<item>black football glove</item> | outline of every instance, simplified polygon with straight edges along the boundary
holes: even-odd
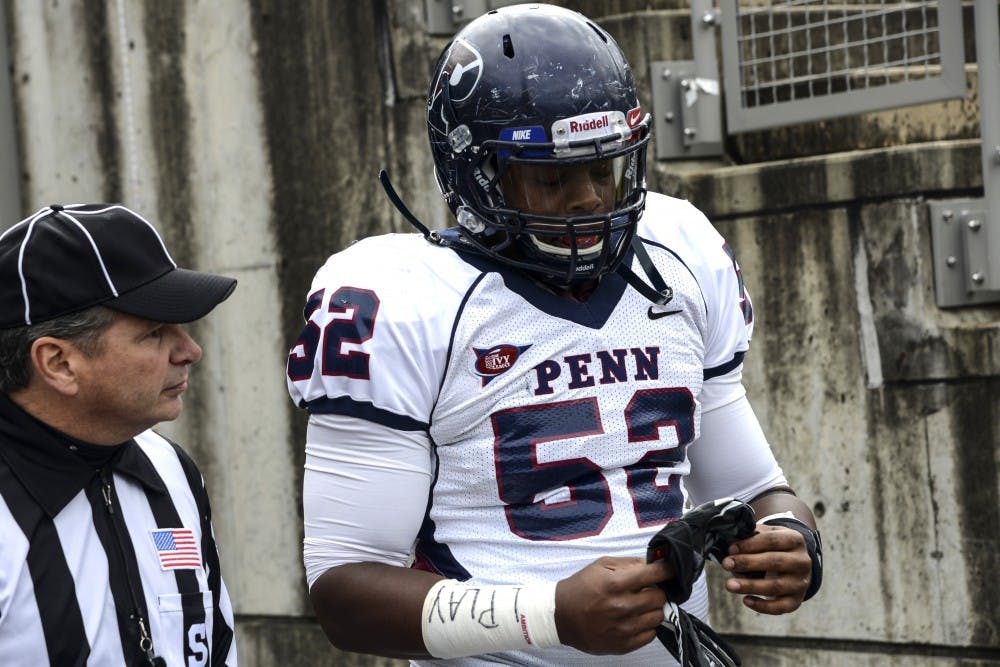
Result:
[[[715,633],[710,627],[695,616],[687,613],[673,602],[668,602],[664,610],[666,615],[665,620],[656,630],[657,637],[682,667],[738,667],[743,663],[735,649]]]
[[[650,540],[647,550],[647,562],[665,560],[671,564],[676,574],[674,579],[659,584],[668,596],[665,620],[657,630],[658,638],[683,667],[738,667],[741,661],[736,651],[698,618],[689,614],[677,605],[690,597],[695,580],[702,572],[706,558],[719,563],[725,557],[731,543],[755,533],[755,517],[753,509],[743,502],[728,498],[704,504],[686,513],[680,518],[666,525]]]
[[[727,498],[706,503],[685,513],[681,518],[667,524],[650,540],[647,550],[647,562],[665,560],[673,566],[676,574],[675,578],[660,584],[671,602],[682,603],[690,597],[695,580],[702,572],[706,558],[718,563],[725,557],[732,542],[751,536],[755,531],[755,517],[753,509],[745,503],[731,498]]]

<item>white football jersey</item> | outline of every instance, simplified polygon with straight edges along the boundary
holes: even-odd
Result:
[[[753,317],[736,264],[724,241],[702,214],[685,201],[650,193],[638,233],[673,297],[657,307],[614,273],[605,277],[584,304],[553,295],[523,274],[477,256],[434,245],[415,233],[366,238],[332,257],[316,274],[305,313],[307,325],[288,358],[289,391],[294,401],[314,414],[348,415],[403,431],[427,433],[433,474],[426,514],[415,545],[413,566],[484,584],[514,584],[564,579],[601,556],[644,556],[648,539],[666,523],[680,516],[685,503],[681,481],[690,471],[687,449],[700,435],[702,383],[739,367],[749,342]],[[511,653],[492,658],[513,664],[608,664],[608,660],[565,648]],[[628,660],[618,655],[613,664],[666,664],[669,655],[656,641]],[[701,584],[687,607],[704,616],[707,601]],[[631,251],[627,260],[640,277],[646,276]],[[476,664],[476,660],[456,660],[446,664]]]

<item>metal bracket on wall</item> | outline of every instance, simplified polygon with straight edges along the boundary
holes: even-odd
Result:
[[[723,152],[722,113],[718,81],[697,76],[694,61],[657,61],[650,64],[650,75],[652,94],[653,133],[655,138],[657,159],[679,159],[720,156]]]
[[[479,16],[493,9],[507,5],[515,4],[521,0],[424,0],[427,30],[428,34],[450,36],[454,34],[465,24]]]
[[[929,209],[931,219],[932,247],[936,300],[938,306],[942,308],[1000,303],[1000,291],[991,289],[988,234],[995,226],[988,225],[988,214],[985,199],[969,199],[930,202]]]

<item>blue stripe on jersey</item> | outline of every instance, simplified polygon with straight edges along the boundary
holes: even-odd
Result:
[[[726,363],[716,367],[704,370],[703,379],[707,381],[712,378],[724,375],[733,370],[743,363],[745,352],[736,352],[733,359]]]
[[[433,520],[429,518],[430,505],[428,505],[428,512],[418,534],[418,538],[415,548],[413,568],[437,573],[447,578],[463,581],[469,580],[472,576],[470,572],[460,564],[448,546],[435,540],[434,533],[436,528]]]
[[[431,491],[428,495],[428,501],[423,520],[419,530],[415,546],[413,568],[436,573],[449,578],[467,582],[471,577],[471,573],[460,564],[447,544],[440,543],[435,538],[436,526],[430,514],[433,505],[434,489],[439,477],[440,458],[435,455],[434,464],[434,472]],[[437,449],[437,443],[432,441],[433,446]]]
[[[463,567],[459,563],[447,546],[436,542],[429,542],[420,540],[417,544],[415,551],[415,557],[411,568],[437,573],[447,578],[465,582],[471,578],[471,574]]]
[[[425,431],[429,430],[429,424],[405,415],[400,415],[375,406],[369,402],[355,400],[347,396],[343,396],[335,398],[324,397],[308,402],[306,407],[310,414],[335,414],[360,418],[398,430],[409,431]]]
[[[485,277],[487,273],[483,273],[474,280],[465,293],[459,306],[456,311],[449,336],[449,340],[444,371],[442,372],[438,387],[438,397],[440,395],[445,383],[449,376],[452,354],[457,330],[469,300],[479,285]]]

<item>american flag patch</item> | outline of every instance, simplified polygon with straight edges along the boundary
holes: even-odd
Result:
[[[151,531],[152,538],[159,557],[162,570],[185,569],[197,568],[201,567],[201,561],[196,541],[192,529],[182,528],[160,529]]]

